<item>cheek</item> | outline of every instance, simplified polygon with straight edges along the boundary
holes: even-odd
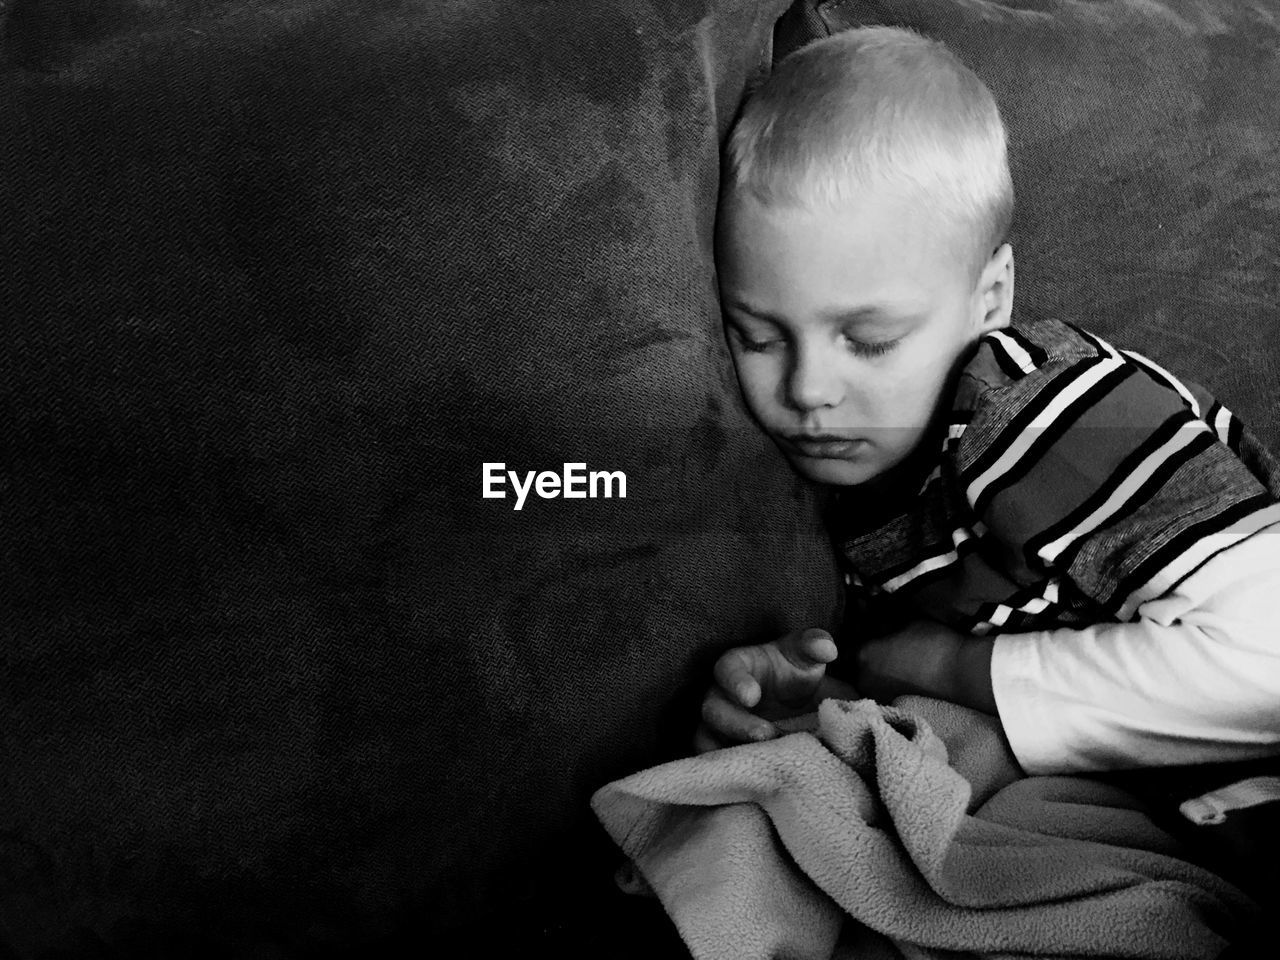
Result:
[[[766,356],[739,353],[735,352],[734,361],[737,374],[743,394],[752,410],[758,414],[771,406],[778,393],[780,381],[777,363],[773,362]]]
[[[937,402],[941,384],[945,381],[947,368],[924,361],[898,364],[893,368],[879,371],[876,376],[867,378],[858,394],[864,408],[873,413],[874,418],[885,427],[911,429],[921,426],[931,414]]]

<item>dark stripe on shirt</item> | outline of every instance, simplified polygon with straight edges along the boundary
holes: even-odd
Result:
[[[1227,412],[1228,420],[1228,432],[1226,443],[1233,453],[1239,455],[1241,448],[1241,443],[1243,432],[1243,422],[1228,410]]]

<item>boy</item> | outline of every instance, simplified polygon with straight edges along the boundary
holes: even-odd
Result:
[[[827,521],[849,589],[847,631],[858,638],[856,690],[825,673],[838,649],[828,633],[813,629],[722,655],[704,703],[698,749],[777,735],[770,719],[813,709],[824,696],[889,698],[912,691],[996,713],[1017,758],[1029,774],[1240,760],[1280,753],[1280,506],[1274,464],[1223,406],[1150,362],[1067,324],[1013,317],[1014,258],[1005,238],[1014,206],[1003,124],[987,87],[942,46],[902,29],[868,28],[828,37],[789,56],[747,103],[729,139],[716,253],[729,344],[747,407],[799,473],[831,490]]]

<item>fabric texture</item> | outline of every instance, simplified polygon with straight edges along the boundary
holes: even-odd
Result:
[[[474,956],[494,937],[568,956],[578,929],[592,926],[616,857],[586,805],[599,783],[684,750],[696,721],[696,682],[722,648],[834,617],[837,581],[810,497],[746,419],[721,342],[711,251],[719,142],[748,79],[767,66],[780,0],[633,0],[584,4],[417,0],[11,0],[0,4],[0,956],[145,957],[416,955],[457,927]],[[579,461],[628,475],[627,499],[482,500],[480,470],[494,460],[522,473]]]
[[[855,925],[841,936],[846,915],[914,957],[944,957],[955,951],[1004,956],[1203,958],[1215,956],[1252,921],[1253,904],[1218,877],[1181,859],[1178,844],[1152,824],[1125,793],[1102,783],[1074,778],[1020,778],[989,717],[925,698],[904,698],[894,706],[827,700],[819,708],[817,729],[676,761],[605,786],[593,798],[593,807],[612,836],[645,875],[698,959],[861,957],[868,935]]]

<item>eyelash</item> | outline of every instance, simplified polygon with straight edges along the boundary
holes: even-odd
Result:
[[[846,342],[850,345],[851,352],[862,357],[873,358],[886,355],[898,345],[900,338],[874,343],[846,338]],[[735,327],[733,332],[744,351],[751,353],[765,353],[783,342],[781,337],[763,340],[752,339],[743,332]]]
[[[896,339],[873,343],[848,339],[853,353],[865,357],[877,357],[885,355],[897,346],[900,340]]]
[[[776,345],[781,343],[781,339],[765,340],[759,341],[750,339],[739,333],[737,336],[742,349],[747,352],[756,353],[764,353]]]
[[[763,353],[782,342],[783,337],[777,337],[761,340],[752,338],[735,324],[728,324],[728,328],[731,335],[738,343],[744,351],[754,353]]]

